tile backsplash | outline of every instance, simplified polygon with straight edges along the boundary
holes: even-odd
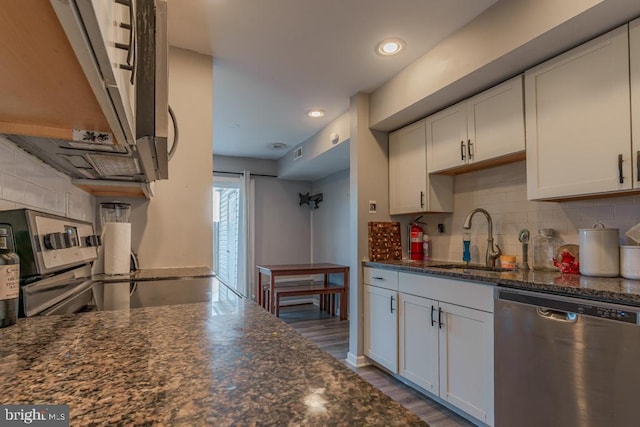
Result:
[[[633,195],[567,202],[536,202],[527,200],[526,179],[526,161],[510,164],[454,176],[454,212],[450,214],[426,214],[421,220],[429,224],[424,228],[432,240],[432,254],[434,259],[457,261],[462,261],[462,226],[467,215],[473,208],[482,207],[492,215],[495,241],[501,246],[503,253],[516,255],[519,263],[522,259],[522,246],[518,240],[519,230],[528,228],[533,238],[541,228],[552,228],[558,233],[559,239],[565,243],[578,243],[578,230],[582,228],[590,228],[599,221],[609,228],[618,228],[620,232],[620,244],[627,244],[624,232],[640,222],[640,195]],[[471,254],[473,263],[484,263],[485,257],[487,229],[486,221],[482,215],[474,215],[471,232],[472,238]],[[400,218],[405,231],[407,222],[414,217],[404,216]],[[439,235],[437,228],[438,223],[444,224],[445,232]],[[529,259],[531,263],[531,243],[529,249]],[[403,243],[407,239],[403,233]]]
[[[72,185],[69,177],[57,171],[24,151],[0,134],[0,210],[20,208],[29,208],[82,220],[93,221],[95,217],[95,198],[91,195]]]

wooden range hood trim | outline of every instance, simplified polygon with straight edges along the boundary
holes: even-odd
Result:
[[[96,197],[125,197],[151,199],[153,194],[150,184],[142,182],[132,182],[105,180],[77,179],[73,179],[72,184],[86,192]]]

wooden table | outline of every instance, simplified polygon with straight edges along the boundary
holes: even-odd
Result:
[[[349,266],[327,263],[314,263],[310,264],[272,265],[256,265],[258,275],[257,286],[257,294],[258,304],[266,308],[274,314],[278,314],[278,305],[276,299],[276,278],[284,276],[293,276],[316,275],[322,274],[324,287],[318,288],[309,287],[308,294],[319,294],[321,308],[329,304],[326,298],[331,297],[331,290],[340,289],[340,319],[343,320],[347,319],[348,304],[347,306],[349,275]],[[343,287],[329,284],[329,274],[343,274]],[[264,274],[268,279],[268,287],[264,287],[262,280]],[[279,294],[286,294],[286,288],[279,288]],[[300,295],[299,286],[296,290],[296,294]]]

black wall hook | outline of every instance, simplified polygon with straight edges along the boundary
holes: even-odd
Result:
[[[299,192],[299,205],[301,206],[305,204],[309,206],[312,210],[319,209],[319,204],[323,199],[323,193],[319,193],[310,196],[309,193],[303,194]]]

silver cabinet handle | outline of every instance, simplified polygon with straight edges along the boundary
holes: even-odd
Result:
[[[461,160],[464,161],[465,159],[465,148],[466,148],[463,140],[461,140],[460,144],[460,148]]]
[[[372,276],[372,279],[377,280],[384,280],[384,278],[382,277]]]
[[[390,312],[393,313],[394,313],[394,309],[393,304],[395,298],[393,297],[395,296],[391,296],[390,301]]]
[[[624,183],[623,170],[623,156],[624,155],[620,154],[618,156],[618,171],[619,183],[622,184]]]
[[[115,0],[116,3],[128,7],[129,11],[129,24],[121,23],[118,25],[122,28],[129,30],[129,38],[128,45],[124,45],[117,42],[115,46],[120,49],[127,50],[127,57],[126,64],[120,64],[119,68],[127,70],[131,72],[130,82],[133,86],[135,79],[135,74],[136,68],[135,64],[136,60],[135,55],[135,11],[134,6],[135,8],[134,0]]]

